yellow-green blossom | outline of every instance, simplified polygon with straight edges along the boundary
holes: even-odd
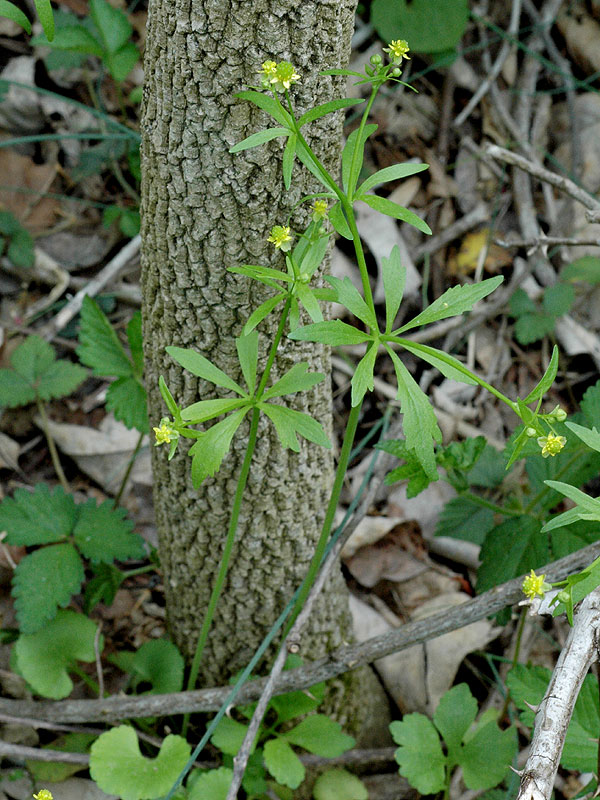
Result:
[[[550,585],[545,583],[545,576],[544,574],[537,576],[533,568],[529,575],[524,580],[522,584],[522,592],[532,601],[537,595],[543,597],[545,592],[550,588]]]
[[[276,72],[277,66],[276,62],[271,60],[267,60],[262,64],[261,73],[261,80],[263,88],[269,89],[271,84],[271,80],[274,76]]]
[[[278,63],[270,78],[271,88],[279,92],[289,89],[291,85],[300,80],[300,75],[295,70],[292,64],[286,61],[283,61]]]
[[[53,795],[49,790],[45,789],[41,789],[37,794],[35,792],[32,797],[36,800],[53,800]]]
[[[410,58],[407,54],[409,51],[408,43],[404,40],[392,40],[387,48],[383,48],[384,52],[388,53],[393,64],[401,64],[403,58],[410,60]]]
[[[162,418],[159,427],[154,427],[153,430],[155,434],[156,441],[155,442],[155,447],[165,443],[169,443],[178,438],[178,434],[172,426],[168,418]],[[48,798],[41,798],[41,800],[48,800]]]
[[[312,218],[315,222],[323,219],[327,216],[328,210],[328,205],[326,200],[322,199],[315,199],[312,208],[313,213]]]
[[[549,456],[554,456],[560,452],[566,443],[566,437],[550,433],[546,436],[538,437],[537,442],[542,449],[542,455],[545,459]]]
[[[272,229],[267,241],[273,243],[277,249],[281,249],[284,253],[291,249],[293,238],[290,232],[290,227],[284,226],[274,226]]]

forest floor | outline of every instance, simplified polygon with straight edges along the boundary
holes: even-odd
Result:
[[[525,397],[543,376],[556,343],[560,351],[557,377],[542,403],[547,413],[558,405],[591,427],[600,409],[600,203],[593,197],[600,189],[600,5],[596,2],[488,1],[474,8],[453,58],[414,45],[402,78],[419,90],[383,89],[371,113],[379,128],[368,144],[364,175],[403,161],[427,162],[430,170],[387,186],[384,195],[418,213],[434,231],[431,237],[364,207],[357,221],[367,252],[375,299],[384,317],[381,262],[397,244],[407,273],[402,319],[410,318],[452,286],[502,274],[504,283],[470,314],[411,333],[414,340],[452,353],[510,398]],[[34,333],[52,346],[59,358],[78,364],[80,291],[96,298],[121,340],[141,301],[139,261],[139,160],[137,153],[142,74],[139,61],[122,81],[108,55],[102,59],[34,46],[15,24],[0,18],[0,338],[0,368],[11,371],[13,353]],[[440,481],[428,484],[410,464],[393,480],[374,488],[356,529],[341,553],[359,642],[461,604],[480,593],[592,544],[598,537],[591,522],[543,534],[541,525],[566,506],[561,495],[545,490],[543,480],[559,479],[595,494],[599,464],[597,454],[583,455],[571,439],[560,455],[543,460],[535,437],[509,471],[503,454],[520,420],[488,392],[445,379],[407,352],[406,365],[433,404],[445,442],[439,454]],[[126,409],[118,420],[105,409],[109,381],[87,372],[71,392],[50,392],[47,407],[16,399],[0,411],[0,500],[42,484],[58,485],[56,464],[43,431],[48,428],[76,502],[120,500],[145,543],[156,548],[149,437],[141,438]],[[564,619],[523,618],[517,610],[478,621],[379,660],[375,665],[395,717],[414,711],[432,714],[442,696],[457,682],[465,681],[482,707],[505,707],[504,678],[514,659],[552,669],[568,628]],[[42,722],[5,712],[0,701],[0,796],[24,800],[46,780],[61,780],[56,797],[104,796],[87,776],[86,749],[95,736],[89,726]],[[128,577],[110,593],[110,574],[94,572],[97,594],[76,595],[71,608],[95,607],[108,654],[134,650],[167,634],[162,579],[157,564],[143,557],[127,561]],[[351,463],[343,493],[344,507],[363,496],[384,411],[398,409],[393,369],[380,359],[373,392],[365,404],[358,440],[374,437]],[[0,544],[1,684],[3,697],[24,700],[33,697],[10,655],[19,622],[10,588],[15,570],[28,552],[25,538],[18,544]],[[350,409],[350,379],[361,352],[349,347],[333,354],[334,418],[341,431]],[[370,24],[368,3],[359,9],[350,68],[360,70],[387,40]],[[363,768],[372,798],[409,796],[392,760],[385,765],[386,781],[378,779],[382,764]],[[80,760],[50,774],[48,765],[33,761],[31,748],[54,748],[79,749]],[[332,274],[361,283],[347,241],[338,240],[332,258]],[[118,658],[105,665],[101,682],[108,693],[133,690]],[[561,768],[555,788],[567,798],[587,783],[586,770]],[[129,11],[127,39],[143,50],[146,12],[142,2]],[[58,26],[88,15],[87,0],[58,0]],[[71,698],[93,697],[94,681],[79,668]],[[514,711],[510,720],[519,727],[521,753],[527,753],[528,731]],[[64,733],[90,734],[79,745],[63,743]],[[466,792],[458,777],[452,787],[453,798]],[[356,128],[357,119],[349,113],[344,135]],[[385,438],[398,436],[394,414]],[[94,109],[95,138],[84,106]],[[0,392],[12,383],[4,372]],[[380,459],[374,474],[384,477]],[[569,433],[557,422],[555,434]]]

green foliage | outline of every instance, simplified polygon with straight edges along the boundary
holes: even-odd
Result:
[[[58,611],[55,617],[34,633],[22,633],[14,646],[14,655],[17,669],[36,693],[51,699],[63,699],[71,693],[73,685],[68,673],[75,665],[76,661],[91,662],[95,660],[95,643],[97,631],[96,623],[86,617],[68,609]],[[103,640],[101,636],[98,640],[98,650],[102,650]]]
[[[139,234],[141,221],[139,210],[128,208],[118,205],[110,205],[105,208],[103,214],[103,223],[105,227],[110,227],[113,223],[117,223],[120,231],[128,238],[132,238]]]
[[[593,256],[584,256],[572,262],[563,269],[560,277],[562,281],[575,282],[582,282],[594,285],[600,284],[600,258]]]
[[[134,428],[143,433],[148,430],[147,407],[147,397],[143,382],[143,365],[141,319],[140,311],[134,314],[127,327],[127,335],[131,356],[127,354],[111,324],[99,305],[91,298],[86,296],[83,301],[81,312],[81,321],[77,353],[81,361],[92,369],[94,375],[117,378],[108,388],[105,407],[119,420],[129,428]]]
[[[4,252],[8,258],[16,267],[31,268],[34,262],[34,243],[31,235],[10,211],[2,210],[0,214],[0,253]],[[3,11],[3,5],[0,4],[0,16],[6,16],[23,26],[23,22],[16,19]],[[19,9],[14,6],[19,15],[27,19]],[[9,6],[13,5],[6,0],[1,0]]]
[[[107,0],[90,0],[90,19],[93,24],[93,32],[73,14],[73,24],[58,28],[53,39],[47,35],[34,37],[30,42],[35,45],[48,46],[60,50],[99,57],[110,74],[116,82],[123,82],[140,59],[139,51],[131,39],[133,29],[124,11],[112,6]]]
[[[464,782],[469,789],[480,790],[491,788],[502,781],[517,750],[516,732],[512,729],[501,731],[498,727],[493,708],[490,714],[484,714],[476,725],[477,704],[466,684],[459,684],[448,691],[440,701],[432,722],[425,716],[417,713],[406,715],[401,722],[391,722],[390,729],[395,742],[400,745],[396,753],[396,760],[400,766],[399,772],[422,794],[431,794],[446,790],[450,783],[453,770],[458,766],[462,767]],[[446,746],[446,753],[442,748],[441,737]]]
[[[10,356],[11,368],[0,368],[0,406],[11,408],[28,404],[40,400],[48,400],[60,398],[71,394],[86,378],[86,370],[65,360],[57,360],[55,350],[39,336],[32,335],[16,348]]]
[[[127,725],[121,725],[101,734],[92,746],[90,754],[90,773],[93,779],[104,792],[118,795],[124,800],[152,800],[166,794],[189,759],[190,747],[183,737],[169,734],[164,740],[156,758],[147,758],[140,753],[137,735],[133,728]]]
[[[564,747],[559,761],[564,768],[581,772],[595,772],[597,768],[598,750],[597,733],[600,722],[600,714],[598,706],[598,681],[595,675],[587,675],[579,692],[567,732]],[[507,675],[506,680],[512,700],[520,711],[520,718],[524,725],[533,727],[535,713],[530,709],[537,707],[545,696],[551,675],[550,670],[540,666],[526,666],[518,663]]]
[[[130,686],[135,692],[141,683],[148,683],[152,687],[144,693],[151,694],[175,693],[182,690],[184,674],[184,660],[174,643],[164,639],[148,640],[135,652],[124,651],[117,654],[110,659],[131,676]]]
[[[37,783],[45,783],[49,782],[58,783],[86,768],[85,765],[56,761],[51,762],[31,761],[25,761],[27,768]],[[96,734],[81,732],[64,734],[43,747],[56,751],[62,751],[68,753],[88,753],[91,745],[96,740]]]
[[[469,9],[467,0],[438,0],[433,4],[426,0],[373,0],[371,4],[371,22],[383,41],[389,41],[397,39],[406,39],[414,51],[425,53],[439,53],[455,49],[463,35],[469,18]]]
[[[18,488],[12,498],[5,498],[0,504],[0,529],[7,531],[6,542],[13,545],[44,546],[23,557],[15,569],[13,580],[13,592],[19,625],[22,633],[33,634],[56,616],[58,607],[68,605],[73,595],[79,593],[84,577],[84,569],[81,556],[96,564],[145,556],[143,540],[132,531],[132,523],[125,518],[125,510],[114,508],[110,500],[98,506],[92,498],[84,504],[76,505],[72,496],[58,486],[52,491],[44,484],[38,484],[32,492]]]
[[[368,793],[366,788],[362,781],[344,769],[329,769],[318,777],[313,788],[313,796],[315,800],[368,800]]]
[[[515,331],[515,337],[520,344],[527,345],[553,334],[556,320],[569,311],[575,299],[575,294],[571,285],[567,283],[559,283],[544,289],[541,305],[530,299],[523,289],[517,289],[510,300],[510,313],[516,318]]]

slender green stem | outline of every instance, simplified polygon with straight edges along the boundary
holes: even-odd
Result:
[[[303,607],[309,592],[316,579],[327,544],[331,530],[350,456],[359,420],[362,406],[362,402],[351,409],[346,428],[331,494],[319,540],[297,598],[283,633],[282,642],[284,641]]]
[[[121,499],[135,462],[137,456],[141,447],[143,439],[146,434],[141,432],[133,452],[129,460],[128,465],[123,477],[118,491],[114,501],[115,508],[119,505]]]
[[[197,679],[204,650],[215,612],[224,584],[236,535],[243,496],[246,486],[252,460],[255,450],[260,413],[260,409],[255,404],[252,413],[249,436],[233,502],[231,516],[218,574],[210,597],[208,606],[198,640],[187,684],[187,691],[194,689]],[[260,399],[265,389],[288,318],[292,298],[288,298],[284,307],[276,334],[271,345],[267,361],[255,397],[257,403]],[[181,733],[185,737],[189,723],[189,714],[185,714]]]
[[[157,570],[157,564],[150,564],[142,567],[124,571],[122,572],[124,579],[132,577],[150,572]]]
[[[35,397],[39,413],[42,421],[43,431],[46,438],[52,462],[58,478],[63,488],[67,492],[71,492],[70,487],[63,470],[55,443],[49,428],[49,421],[46,412],[45,405],[39,397]]]
[[[74,663],[69,665],[69,670],[79,677],[92,691],[100,697],[100,689],[98,683],[89,676],[84,670],[80,668],[78,664]]]
[[[487,500],[467,490],[467,491],[460,492],[460,496],[465,498],[474,503],[480,506],[501,514],[505,516],[522,516],[524,512],[522,509],[508,509]]]

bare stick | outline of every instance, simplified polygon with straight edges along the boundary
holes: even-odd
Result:
[[[529,756],[523,772],[518,800],[550,800],[568,726],[579,691],[590,666],[598,659],[600,620],[600,589],[596,589],[583,600],[558,660],[544,698],[535,716],[535,728]]]
[[[96,295],[115,278],[124,266],[139,252],[141,239],[139,234],[126,244],[119,252],[100,272],[97,276],[84,286],[60,311],[55,317],[38,331],[39,335],[48,340],[52,339],[55,334],[71,321],[81,308],[85,295],[92,297]]]
[[[559,246],[600,246],[600,238],[581,239],[565,237],[555,237],[541,235],[538,237],[527,239],[514,239],[508,240],[498,239],[494,239],[494,243],[504,248],[516,247],[533,248],[538,249],[542,247]]]

